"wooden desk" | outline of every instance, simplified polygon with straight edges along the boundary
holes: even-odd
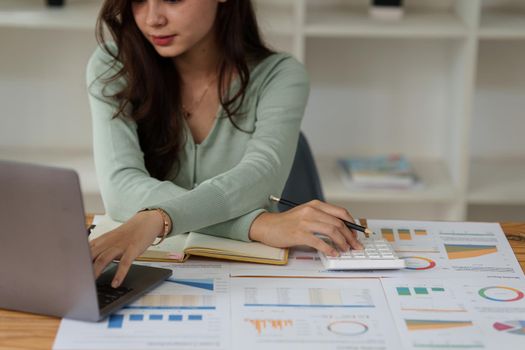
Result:
[[[40,316],[25,313],[2,310],[0,310],[0,349],[10,350],[21,349],[51,349],[57,332],[60,321],[59,318]],[[523,271],[525,271],[525,223],[502,223],[501,225],[520,264]],[[88,217],[86,221],[91,222],[92,217]]]

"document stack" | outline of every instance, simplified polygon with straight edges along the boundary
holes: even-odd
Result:
[[[367,189],[371,188],[386,189],[411,189],[421,185],[421,184],[409,161],[402,155],[393,154],[391,155],[386,155],[367,157],[354,157],[339,159],[338,162],[341,172],[342,182],[351,189]]]

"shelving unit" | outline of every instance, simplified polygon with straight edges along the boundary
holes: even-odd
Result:
[[[474,113],[472,125],[470,172],[467,191],[467,201],[469,209],[469,215],[475,218],[486,217],[490,219],[494,217],[513,221],[522,216],[525,205],[525,143],[520,132],[525,124],[525,117],[523,113],[525,106],[525,73],[520,68],[525,59],[525,3],[521,1],[512,1],[484,1],[481,10],[481,18],[479,32],[479,48],[478,52],[476,92],[474,100]]]
[[[316,161],[323,184],[324,195],[332,201],[342,203],[350,201],[354,202],[385,203],[417,203],[421,202],[423,197],[425,202],[429,203],[438,204],[449,203],[457,199],[457,193],[446,168],[442,162],[438,160],[422,159],[412,159],[413,166],[418,175],[425,179],[421,187],[418,187],[411,190],[397,190],[393,189],[389,190],[374,191],[366,190],[352,190],[342,187],[342,183],[335,157],[326,156],[320,158]]]
[[[264,33],[275,36],[292,36],[298,24],[298,20],[295,16],[294,11],[295,9],[292,2],[288,1],[262,1],[257,4],[257,13],[259,21],[259,26]]]
[[[260,25],[267,40],[274,48],[291,52],[306,65],[311,77],[311,95],[303,126],[315,154],[327,200],[347,207],[358,217],[454,220],[483,217],[478,210],[512,212],[514,216],[491,217],[519,220],[520,211],[507,208],[525,208],[525,139],[521,135],[525,127],[525,72],[520,68],[525,60],[525,3],[520,0],[405,0],[406,14],[400,21],[383,21],[371,18],[368,13],[369,0],[255,0]],[[61,35],[66,42],[78,41],[78,53],[72,59],[76,64],[69,67],[69,71],[82,70],[94,46],[93,27],[101,0],[69,0],[65,9],[51,10],[43,8],[41,0],[19,2],[9,0],[0,3],[0,44],[15,51],[24,45],[19,42],[9,42],[9,37],[25,38],[28,33],[35,33],[34,45],[46,39],[51,42]],[[12,136],[15,129],[12,125],[0,132],[0,156],[12,158],[24,153],[23,159],[71,166],[80,171],[84,189],[95,211],[100,211],[101,206],[90,154],[91,142],[78,130],[89,128],[89,114],[83,76],[79,75],[64,82],[73,85],[77,103],[78,123],[70,125],[68,135],[54,139],[52,130],[47,130],[42,140],[16,140]],[[338,156],[401,153],[409,156],[425,187],[407,191],[350,190],[342,184],[335,161]],[[33,74],[26,73],[31,61],[27,59],[17,68],[23,84],[29,82],[35,93],[48,77],[36,67],[29,67]],[[30,121],[8,98],[8,83],[0,83],[1,103],[7,110],[11,122]],[[47,102],[41,119],[57,121],[70,119],[72,112],[51,108]],[[54,63],[52,54],[45,55],[42,69],[58,71],[59,59]],[[68,155],[52,156],[63,142],[71,151]],[[7,75],[16,80],[14,74],[0,68],[0,76]],[[18,63],[12,56],[8,61]]]
[[[486,0],[482,2],[481,17],[479,31],[479,38],[484,39],[502,40],[509,39],[525,39],[525,2],[517,0],[510,0],[506,1],[500,0]]]
[[[480,39],[525,39],[525,13],[518,13],[507,11],[498,11],[492,10],[485,13],[482,18],[479,33]]]
[[[32,149],[4,149],[0,151],[0,159],[5,160],[36,163],[34,164],[48,165],[65,168],[75,169],[79,175],[80,184],[83,195],[84,202],[84,206],[87,212],[94,213],[104,213],[103,205],[101,201],[99,188],[93,161],[92,153],[88,150],[71,150],[67,151],[49,150],[40,151]]]
[[[398,217],[425,219],[467,219],[472,207],[489,206],[507,211],[509,205],[525,207],[525,166],[525,143],[516,133],[525,129],[525,118],[517,116],[525,107],[522,102],[510,107],[510,115],[501,121],[510,124],[492,138],[486,129],[500,128],[480,105],[496,105],[500,111],[508,107],[507,97],[487,96],[483,86],[483,75],[500,74],[488,62],[501,62],[500,47],[490,49],[490,45],[508,45],[505,56],[518,57],[495,68],[514,75],[510,84],[506,82],[496,87],[510,88],[518,100],[525,101],[525,76],[511,72],[525,56],[511,45],[524,47],[525,10],[520,1],[492,0],[406,1],[406,13],[401,21],[382,21],[369,17],[367,1],[354,0],[324,1],[298,0],[289,2],[304,19],[292,35],[297,41],[288,49],[307,65],[312,81],[312,92],[303,127],[314,150],[327,200],[346,206],[362,217],[387,217],[394,211]],[[408,156],[425,184],[424,188],[406,191],[352,191],[343,185],[335,159],[345,155],[402,153]],[[503,149],[488,157],[479,154],[482,148]],[[274,36],[267,32],[271,43]]]
[[[68,0],[66,6],[58,8],[48,8],[44,6],[44,0],[2,0],[0,3],[0,27],[26,28],[41,29],[90,30],[94,28],[101,1],[95,0],[91,1],[73,0]]]
[[[50,151],[39,153],[35,151],[21,150],[8,150],[10,152],[0,153],[0,159],[27,162],[33,162],[37,164],[50,165],[75,169],[82,175],[80,178],[81,187],[84,193],[91,194],[96,194],[99,190],[94,167],[92,166],[93,160],[90,152],[85,152],[78,150],[66,152]]]
[[[484,205],[523,205],[525,196],[525,156],[518,158],[506,158],[478,159],[472,162],[471,171],[473,175],[469,183],[468,197],[467,199],[469,204]]]
[[[462,20],[452,13],[442,12],[419,11],[408,13],[402,21],[388,22],[383,22],[372,19],[365,8],[354,9],[343,6],[318,6],[318,8],[312,9],[312,13],[308,15],[304,30],[304,34],[309,37],[319,37],[323,38],[346,37],[417,38],[461,38],[466,36],[467,30]]]

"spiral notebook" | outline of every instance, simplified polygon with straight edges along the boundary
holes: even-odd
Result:
[[[185,262],[191,255],[246,262],[277,265],[285,265],[288,261],[288,249],[277,248],[268,246],[258,242],[245,242],[203,234],[195,232],[191,232],[183,234],[168,236],[160,245],[152,246],[136,259],[142,261],[173,262]],[[121,225],[121,223],[112,220],[107,216],[96,216],[94,220],[95,226],[89,237],[90,240],[94,239]]]

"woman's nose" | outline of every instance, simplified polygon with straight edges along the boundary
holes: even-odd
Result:
[[[146,24],[153,27],[161,26],[166,24],[166,18],[163,11],[162,4],[158,2],[160,1],[155,0],[151,1],[148,1],[147,9]]]

